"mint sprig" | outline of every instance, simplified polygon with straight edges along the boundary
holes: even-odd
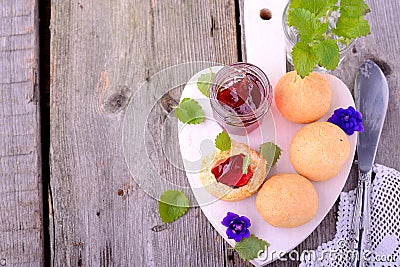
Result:
[[[243,158],[242,173],[243,174],[247,175],[248,171],[248,166],[249,166],[251,162],[251,158],[250,155],[247,155]]]
[[[325,66],[326,69],[330,70],[334,70],[338,64],[339,62],[340,57],[339,50],[338,46],[335,40],[331,39],[325,39],[321,41],[316,43],[312,46],[312,50],[314,53],[317,59],[320,66]]]
[[[293,24],[297,25],[296,28],[299,32],[300,40],[304,42],[311,42],[315,35],[320,32],[320,25],[321,25],[317,19],[316,15],[312,13],[308,10],[301,8],[294,8],[289,10],[288,17],[288,22],[291,27]]]
[[[341,0],[338,7],[337,0],[292,0],[289,7],[288,14],[288,25],[293,27],[298,31],[300,40],[295,44],[292,50],[292,57],[294,68],[301,77],[305,77],[315,68],[317,64],[329,70],[334,70],[338,65],[340,57],[338,42],[348,45],[354,39],[359,37],[368,35],[370,32],[370,27],[367,20],[364,17],[370,10],[364,0]],[[331,23],[331,29],[328,29],[329,18],[332,13],[338,11],[340,15],[336,23]]]
[[[353,17],[358,18],[363,16],[369,12],[371,11],[369,7],[364,1],[365,0],[341,0],[340,5],[340,11],[343,16],[349,18]]]
[[[302,0],[304,1],[299,1],[299,7],[303,8],[309,11],[314,14],[318,17],[320,17],[324,16],[331,7],[337,3],[337,0],[305,0],[307,1]]]
[[[292,58],[294,66],[295,69],[300,76],[303,77],[307,76],[315,67],[318,61],[317,57],[310,46],[305,42],[301,41],[300,41],[295,44],[295,45],[292,50]]]
[[[188,124],[199,124],[204,121],[205,117],[204,118],[204,113],[201,107],[196,100],[188,98],[183,98],[178,107],[176,107],[174,114],[181,122]]]
[[[229,135],[226,131],[222,131],[222,132],[218,134],[215,140],[215,145],[219,150],[224,151],[229,150],[231,147],[231,139]]]
[[[348,18],[344,17],[340,17],[337,22],[336,27],[335,29],[332,29],[332,32],[339,36],[350,39],[355,38],[369,34],[370,30],[370,28],[368,22],[362,17],[354,17]]]
[[[166,190],[160,197],[159,204],[158,208],[160,217],[164,223],[168,223],[172,222],[176,220],[187,212],[190,203],[189,200],[183,192],[174,190]]]
[[[209,70],[209,72],[200,75],[197,82],[197,87],[200,92],[207,97],[209,97],[209,92],[210,86],[215,75],[215,74],[210,67]]]
[[[260,256],[261,253],[265,252],[266,248],[270,245],[267,242],[251,234],[249,238],[243,238],[240,242],[236,243],[234,249],[238,252],[240,257],[245,260],[251,260],[256,258]]]
[[[267,142],[260,145],[260,153],[262,156],[267,162],[267,168],[271,168],[272,167],[276,164],[279,159],[281,155],[281,149],[279,146],[272,142]]]

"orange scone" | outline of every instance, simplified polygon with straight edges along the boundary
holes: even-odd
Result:
[[[256,198],[256,207],[258,212],[266,222],[275,227],[291,228],[300,226],[311,220],[315,215],[318,209],[318,195],[312,183],[307,179],[297,174],[285,173],[287,174],[278,174],[271,177],[266,181],[259,191]]]
[[[205,159],[202,165],[202,169],[200,173],[200,179],[205,189],[214,196],[220,199],[228,201],[234,201],[243,199],[249,197],[257,191],[263,182],[266,175],[266,160],[259,154],[248,146],[244,144],[238,143],[232,140],[232,145],[230,150],[224,151],[219,151],[214,155],[213,159]],[[248,157],[250,161],[244,174],[243,172],[243,165]]]
[[[309,179],[316,181],[323,181],[333,177],[339,173],[350,154],[350,144],[347,136],[341,128],[329,122],[316,122],[303,127],[296,133],[291,142],[290,149],[290,161],[297,172]]]
[[[308,123],[316,121],[326,114],[330,108],[331,98],[331,90],[325,78],[321,75],[315,72],[310,73],[309,75],[302,79],[294,70],[282,76],[275,87],[274,96],[277,107],[283,116],[290,121],[301,124]]]

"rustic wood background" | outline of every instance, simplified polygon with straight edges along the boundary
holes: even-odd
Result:
[[[158,1],[124,0],[118,1],[96,0],[51,1],[50,36],[39,30],[39,10],[46,10],[45,1],[31,0],[0,0],[0,178],[0,266],[121,266],[252,266],[242,260],[216,232],[198,208],[193,208],[182,218],[172,224],[162,224],[157,211],[157,201],[146,195],[134,182],[123,158],[121,135],[125,108],[134,92],[154,74],[172,65],[199,60],[227,64],[245,59],[246,53],[240,21],[241,2],[237,0],[172,0]],[[400,133],[398,123],[400,112],[400,24],[398,20],[400,5],[398,0],[368,0],[372,12],[368,16],[372,29],[371,35],[358,41],[335,74],[351,88],[359,65],[366,59],[373,59],[382,67],[388,79],[390,90],[389,108],[378,151],[376,162],[400,169],[399,143]],[[297,249],[313,249],[323,242],[332,239],[335,232],[337,204],[321,224]],[[158,125],[165,117],[165,103],[160,101],[151,118],[153,125]],[[185,180],[184,172],[172,169],[162,173],[170,180]],[[353,168],[344,190],[354,189],[357,169]],[[298,262],[277,262],[268,266],[297,266]],[[158,166],[165,166],[167,160],[156,152]],[[179,90],[170,94],[167,99],[172,104],[179,95]],[[135,170],[135,175],[145,175],[145,170]],[[50,59],[46,60],[46,48],[50,47]],[[41,17],[40,21],[44,26],[49,17]],[[50,185],[47,189],[46,174],[50,174]],[[158,133],[156,129],[150,138],[156,138]],[[45,114],[48,107],[51,114]]]
[[[38,42],[38,7],[35,0],[20,0],[16,1],[0,0],[0,180],[0,266],[41,266],[44,262],[44,242],[42,229],[43,217],[41,174],[41,145],[40,126],[39,85]]]

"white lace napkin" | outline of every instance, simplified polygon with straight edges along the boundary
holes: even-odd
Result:
[[[371,220],[371,236],[372,246],[370,255],[366,254],[369,259],[369,266],[400,267],[400,172],[390,168],[380,165],[376,165],[373,170],[376,174],[373,183],[371,210],[372,215]],[[322,244],[314,251],[303,253],[303,258],[300,267],[313,267],[317,266],[326,267],[337,267],[335,266],[346,267],[351,266],[348,256],[355,252],[348,250],[346,241],[351,225],[352,216],[356,195],[355,190],[345,193],[344,191],[340,196],[340,201],[336,228],[337,232],[333,240]]]

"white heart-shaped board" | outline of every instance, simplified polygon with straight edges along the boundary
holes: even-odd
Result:
[[[226,227],[222,226],[221,222],[228,212],[232,212],[249,217],[252,224],[250,229],[251,233],[271,244],[267,254],[261,259],[256,259],[251,262],[256,266],[261,266],[277,259],[281,252],[288,252],[308,237],[320,223],[332,207],[342,190],[352,165],[356,144],[356,135],[349,136],[351,148],[350,157],[345,163],[340,173],[331,179],[323,182],[313,182],[319,196],[319,206],[316,216],[309,222],[299,227],[287,229],[273,227],[263,220],[256,210],[255,203],[256,194],[244,200],[233,202],[219,200],[210,195],[203,187],[199,177],[202,159],[207,156],[203,145],[213,143],[216,135],[223,130],[213,118],[211,107],[209,101],[197,88],[196,82],[200,74],[209,72],[208,68],[194,75],[184,88],[181,99],[188,97],[197,100],[202,107],[206,117],[203,123],[196,125],[185,125],[179,122],[179,139],[181,152],[188,180],[201,209],[213,226],[230,245],[234,246],[234,241],[226,236]],[[268,176],[278,173],[295,173],[289,158],[289,148],[292,137],[303,125],[293,123],[285,119],[277,109],[273,101],[271,109],[258,130],[253,131],[247,136],[239,136],[231,135],[231,138],[239,142],[247,143],[257,151],[261,143],[272,141],[282,148],[282,154],[277,164],[272,169]],[[330,110],[320,121],[325,121],[332,115],[334,110],[340,107],[346,108],[350,106],[355,106],[353,98],[348,88],[343,82],[333,75],[324,74],[332,91],[332,100]],[[212,67],[213,72],[217,72],[221,67]]]
[[[184,125],[179,123],[179,138],[181,153],[188,179],[194,194],[203,212],[214,227],[230,245],[234,246],[234,241],[226,236],[226,228],[220,224],[228,211],[246,216],[251,219],[252,225],[250,229],[251,233],[265,240],[270,243],[267,253],[260,258],[250,261],[256,266],[261,266],[271,262],[291,250],[308,237],[320,223],[335,203],[345,183],[352,165],[356,144],[356,135],[350,136],[351,154],[338,175],[329,180],[322,182],[313,182],[319,196],[319,206],[316,216],[309,222],[299,227],[288,229],[274,227],[265,222],[257,212],[255,206],[255,195],[247,199],[235,202],[228,202],[216,199],[207,192],[203,187],[199,177],[202,159],[210,153],[209,146],[213,143],[216,135],[223,130],[213,118],[211,107],[207,98],[198,91],[196,81],[201,73],[206,73],[210,70],[205,70],[193,76],[186,86],[182,94],[181,99],[188,97],[198,100],[203,109],[207,119],[200,125]],[[243,16],[247,62],[255,64],[266,73],[273,87],[286,70],[286,58],[284,34],[282,28],[282,16],[286,1],[276,1],[259,0],[255,1],[244,1]],[[295,172],[289,158],[289,148],[292,137],[303,125],[291,123],[284,118],[277,109],[273,100],[273,105],[259,129],[252,132],[247,136],[230,136],[236,141],[246,143],[258,151],[260,143],[272,141],[282,148],[281,158],[268,175],[268,177],[276,173]],[[333,75],[324,74],[332,90],[332,100],[330,110],[320,121],[326,121],[337,108],[342,107],[355,106],[352,96],[346,85]],[[272,13],[272,18],[267,21],[260,20],[259,13],[262,8],[268,8]],[[213,73],[217,72],[221,67],[213,67]]]

